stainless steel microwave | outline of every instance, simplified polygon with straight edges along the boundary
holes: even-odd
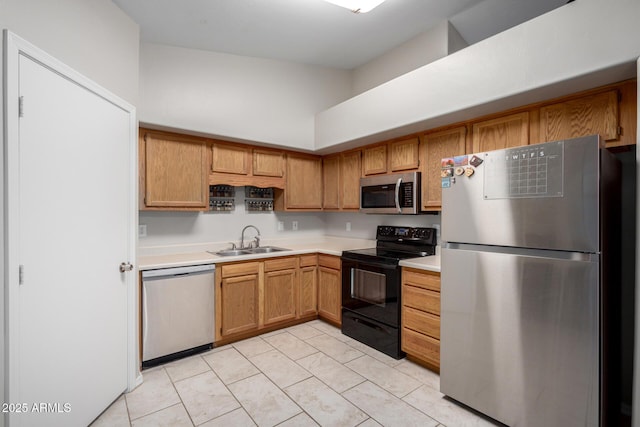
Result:
[[[384,214],[418,214],[420,209],[420,196],[421,192],[420,179],[420,172],[412,172],[410,173],[385,175],[366,177],[360,179],[360,211],[365,213]]]

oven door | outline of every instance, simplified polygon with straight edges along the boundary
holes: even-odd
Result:
[[[400,321],[399,302],[400,296],[400,269],[397,264],[389,264],[382,262],[355,260],[342,256],[342,306],[346,309],[390,326],[399,327]]]

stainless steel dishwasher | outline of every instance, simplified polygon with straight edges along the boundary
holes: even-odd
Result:
[[[143,338],[142,367],[146,368],[210,348],[214,340],[214,286],[215,264],[201,265],[142,271],[142,332]]]

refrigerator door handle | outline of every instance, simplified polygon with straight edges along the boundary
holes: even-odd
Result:
[[[400,188],[402,181],[402,177],[401,177],[399,178],[398,178],[395,189],[395,204],[399,214],[400,212],[401,214],[402,210],[400,206],[399,196],[400,192]]]

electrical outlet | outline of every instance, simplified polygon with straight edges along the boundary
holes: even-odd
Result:
[[[298,225],[299,227],[298,221],[292,221],[292,229],[293,231],[297,231],[298,229]]]
[[[351,231],[351,222],[346,222],[346,231]]]
[[[277,231],[283,231],[284,229],[284,222],[282,221],[278,221],[277,224]]]
[[[139,224],[138,229],[138,237],[146,237],[147,235],[147,225],[145,224]]]

